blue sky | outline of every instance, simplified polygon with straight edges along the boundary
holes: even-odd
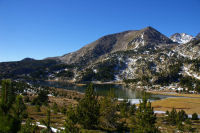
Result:
[[[26,57],[29,57],[37,59],[42,59],[47,57],[60,56],[67,53],[75,51],[85,45],[94,41],[104,35],[128,30],[141,29],[148,26],[151,26],[155,28],[165,35],[169,36],[174,33],[178,32],[182,33],[183,32],[196,36],[196,34],[200,32],[200,0],[122,0],[0,0],[0,62],[7,61],[13,61],[20,60]]]

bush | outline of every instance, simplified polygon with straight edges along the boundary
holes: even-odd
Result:
[[[30,100],[28,96],[25,96],[24,101],[26,103],[30,102]]]
[[[41,112],[40,105],[36,105],[35,108],[36,108],[36,112]]]
[[[192,116],[192,120],[199,120],[198,115],[197,113],[193,113]]]
[[[67,110],[65,107],[62,107],[61,109],[61,113],[64,114],[66,114]]]
[[[43,105],[41,104],[47,105],[48,103],[48,95],[47,97],[48,91],[42,90],[40,90],[37,97],[33,99],[34,100],[30,103],[33,105]]]
[[[59,112],[59,108],[57,104],[55,103],[54,103],[52,108],[55,115],[56,114]]]

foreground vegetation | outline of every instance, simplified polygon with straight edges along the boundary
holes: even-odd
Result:
[[[70,91],[54,90],[55,96],[48,96],[49,93],[52,93],[52,90],[48,88],[40,88],[36,95],[30,95],[19,93],[19,91],[23,85],[17,84],[8,80],[3,80],[1,84],[0,113],[0,132],[5,133],[17,133],[54,132],[70,133],[85,132],[111,132],[115,131],[122,132],[127,131],[137,133],[148,133],[171,132],[177,131],[184,132],[199,132],[199,127],[195,125],[199,122],[197,114],[193,114],[191,119],[189,119],[185,111],[180,109],[178,112],[174,108],[171,112],[167,111],[167,116],[163,115],[155,116],[153,105],[147,99],[146,94],[138,106],[134,104],[132,105],[126,101],[119,102],[114,97],[112,90],[107,96],[103,97],[97,96],[91,83],[86,90],[85,95]]]

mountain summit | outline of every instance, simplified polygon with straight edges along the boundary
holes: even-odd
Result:
[[[176,42],[180,44],[184,44],[192,40],[194,37],[185,33],[177,33],[173,34],[170,38],[173,42]]]
[[[139,30],[132,30],[114,34],[107,35],[87,45],[79,50],[75,52],[64,55],[60,57],[57,57],[63,62],[69,64],[81,62],[88,63],[88,62],[92,62],[97,59],[101,56],[111,53],[119,51],[134,50],[136,50],[143,47],[143,48],[148,47],[154,48],[160,44],[169,44],[173,43],[170,39],[155,29],[151,27],[146,27],[146,28]]]

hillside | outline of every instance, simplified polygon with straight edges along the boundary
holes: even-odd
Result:
[[[97,59],[101,56],[119,51],[124,51],[137,49],[141,47],[152,47],[156,46],[160,44],[169,44],[173,43],[170,39],[165,36],[153,28],[152,27],[148,27],[141,30],[135,30],[127,31],[119,33],[108,35],[101,38],[92,43],[87,45],[79,50],[75,52],[67,54],[63,56],[59,57],[59,59],[63,62],[68,64],[77,63],[83,62],[87,64],[87,63],[92,62]]]
[[[120,82],[124,81],[129,82],[146,85],[158,84],[167,85],[174,83],[179,83],[184,77],[188,77],[198,79],[200,75],[199,70],[200,66],[199,62],[200,56],[199,50],[200,50],[199,42],[198,38],[192,40],[187,43],[179,44],[173,41],[152,27],[147,27],[140,30],[131,30],[115,34],[107,35],[85,46],[79,50],[59,57],[49,58],[42,60],[26,59],[16,62],[8,62],[0,63],[0,78],[7,78],[29,80],[69,80],[74,82],[97,81],[115,81]]]

